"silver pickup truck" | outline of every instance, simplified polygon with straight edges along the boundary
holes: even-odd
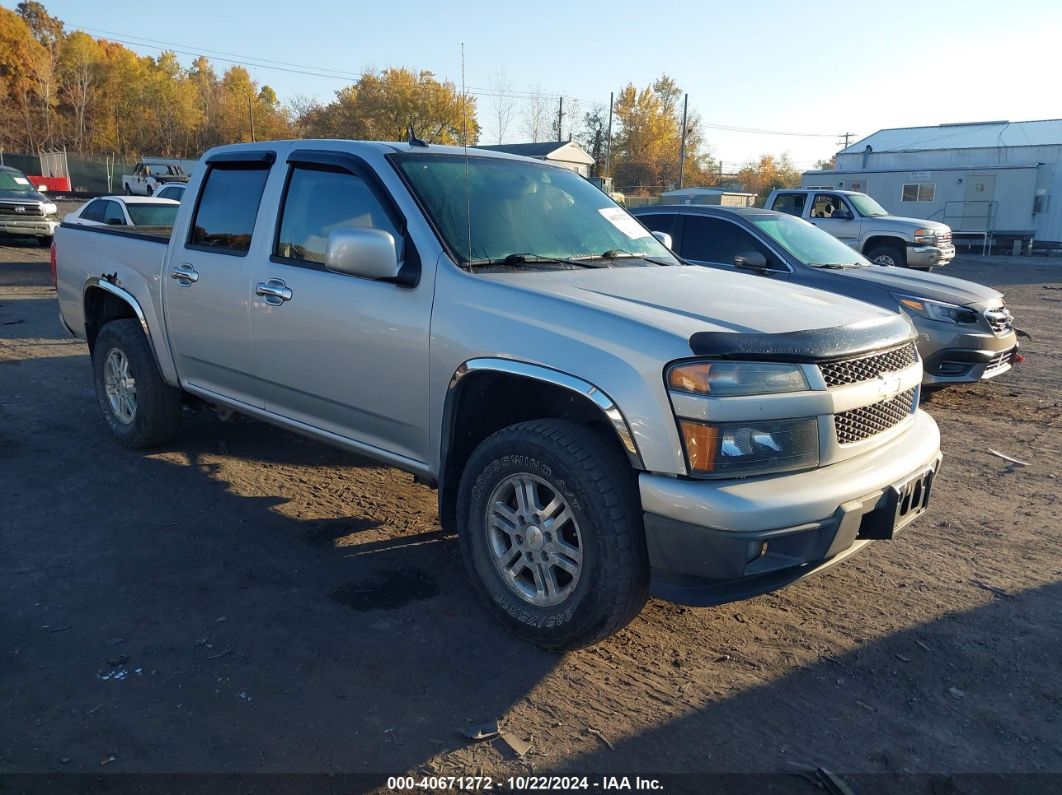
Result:
[[[646,228],[578,174],[540,161],[437,145],[288,140],[211,149],[192,180],[169,241],[101,227],[61,226],[56,241],[57,283],[63,323],[90,345],[99,407],[117,441],[132,448],[160,444],[178,431],[183,404],[215,404],[400,467],[438,488],[440,525],[457,536],[471,576],[493,613],[518,634],[548,648],[567,649],[599,641],[637,616],[649,592],[688,605],[718,604],[773,590],[839,561],[876,539],[889,539],[925,510],[940,459],[938,427],[918,406],[921,365],[907,317],[840,296],[682,264]]]
[[[773,189],[764,203],[764,208],[800,217],[839,239],[877,264],[928,270],[946,265],[956,256],[950,227],[940,222],[892,215],[871,197],[863,193],[825,188]]]

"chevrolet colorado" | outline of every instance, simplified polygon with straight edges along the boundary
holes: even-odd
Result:
[[[160,444],[177,432],[184,402],[215,404],[397,466],[438,487],[440,526],[457,535],[470,576],[492,612],[518,634],[549,649],[567,649],[597,642],[636,617],[650,592],[684,604],[711,605],[774,590],[839,561],[876,539],[888,539],[924,511],[940,460],[938,427],[918,406],[921,365],[907,316],[809,288],[780,285],[680,263],[645,227],[578,174],[547,163],[491,152],[436,146],[323,140],[244,144],[210,150],[193,177],[168,240],[105,227],[61,226],[54,251],[61,316],[68,329],[89,342],[99,407],[114,437],[129,448]]]

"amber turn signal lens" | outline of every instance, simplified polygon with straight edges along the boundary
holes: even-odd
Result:
[[[920,302],[913,299],[908,299],[904,298],[906,299],[901,299],[900,303],[907,307],[915,310],[920,312],[924,310],[924,305]]]
[[[680,420],[686,452],[687,461],[691,471],[697,473],[708,473],[714,470],[716,457],[719,446],[719,429],[715,426],[684,420]]]
[[[709,374],[712,364],[706,363],[694,363],[671,368],[668,375],[669,387],[673,389],[700,394],[710,394]]]

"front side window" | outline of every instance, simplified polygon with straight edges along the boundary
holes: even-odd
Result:
[[[106,201],[103,216],[103,221],[108,224],[113,225],[126,225],[126,217],[120,205],[114,201]]]
[[[618,265],[651,265],[643,257],[650,257],[658,263],[677,264],[673,256],[642,224],[586,179],[571,171],[532,161],[440,155],[409,155],[394,158],[458,265],[497,265],[516,256],[532,258],[548,268],[542,260],[583,260]]]
[[[931,183],[911,183],[903,185],[901,199],[904,202],[933,202],[935,195],[935,184]]]
[[[391,218],[380,201],[363,178],[346,172],[323,168],[295,166],[292,171],[284,202],[275,254],[284,258],[321,264],[325,262],[329,234],[334,230],[349,227],[367,227],[389,232],[400,246],[402,238]]]
[[[137,203],[131,202],[125,205],[134,226],[173,227],[178,209],[177,205],[146,203]]]
[[[776,269],[784,269],[770,251],[749,233],[732,222],[716,218],[687,216],[683,227],[682,254],[687,259],[733,266],[736,257],[758,251],[766,258],[769,267]]]
[[[828,219],[849,220],[853,217],[847,206],[839,195],[831,194],[816,194],[813,201],[811,212],[811,217]]]
[[[269,172],[268,167],[242,168],[213,167],[205,179],[189,238],[188,245],[239,254],[248,252],[261,199]]]
[[[785,193],[776,196],[771,208],[770,209],[799,217],[803,214],[806,198],[806,194]]]

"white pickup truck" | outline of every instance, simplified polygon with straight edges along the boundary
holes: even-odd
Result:
[[[123,190],[126,195],[139,195],[152,196],[163,186],[171,184],[188,184],[189,178],[180,165],[165,163],[142,163],[137,163],[132,174],[122,176],[122,182]]]
[[[764,208],[800,217],[840,240],[876,264],[926,270],[947,265],[956,256],[950,227],[940,222],[892,215],[871,197],[864,193],[826,188],[773,189],[764,203]]]
[[[438,488],[440,525],[457,536],[469,571],[490,611],[519,635],[554,650],[592,644],[637,616],[649,593],[693,606],[732,601],[779,588],[842,560],[876,539],[889,539],[925,510],[940,458],[938,427],[918,406],[922,368],[908,317],[834,294],[681,263],[639,222],[576,173],[541,161],[452,147],[341,141],[283,141],[210,150],[189,186],[169,241],[103,227],[61,226],[55,248],[60,313],[69,330],[89,342],[100,411],[114,437],[129,448],[160,444],[178,432],[183,405],[216,404],[402,468]]]

